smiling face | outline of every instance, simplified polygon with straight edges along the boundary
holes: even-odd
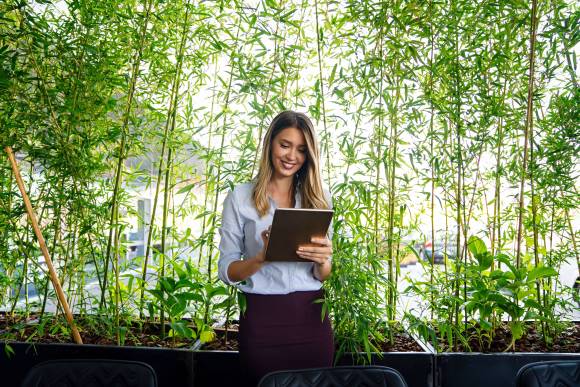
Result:
[[[302,130],[293,127],[289,127],[282,130],[274,137],[271,146],[271,159],[274,173],[278,178],[292,177],[295,173],[299,171],[306,161],[308,151],[305,137]]]
[[[303,113],[288,110],[280,113],[272,120],[264,137],[258,172],[254,179],[255,185],[252,194],[253,201],[260,217],[266,216],[270,208],[271,188],[282,189],[289,186],[285,183],[292,182],[291,187],[301,195],[301,205],[305,208],[330,208],[325,196],[320,175],[318,144],[314,127],[310,119]]]

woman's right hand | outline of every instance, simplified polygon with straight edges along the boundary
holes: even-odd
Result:
[[[269,240],[271,226],[266,230],[262,231],[261,235],[263,242],[264,247],[263,248],[258,256],[258,260],[262,262],[266,261],[265,260],[265,256]]]
[[[250,259],[244,260],[236,260],[229,265],[227,271],[228,278],[232,281],[237,282],[242,281],[253,275],[255,273],[265,264],[265,256],[270,234],[270,227],[266,230],[262,231],[261,236],[264,243],[263,249]]]

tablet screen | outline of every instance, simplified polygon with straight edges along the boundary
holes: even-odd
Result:
[[[333,210],[319,209],[285,208],[277,208],[274,214],[268,245],[266,249],[266,261],[290,261],[313,262],[300,258],[296,253],[299,245],[317,245],[311,243],[311,238],[316,237],[325,238],[327,234],[333,214]]]

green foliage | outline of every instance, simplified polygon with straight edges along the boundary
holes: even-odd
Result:
[[[417,1],[268,1],[260,3],[172,1],[96,1],[26,2],[11,0],[0,3],[0,147],[12,146],[67,297],[81,314],[99,313],[120,345],[130,339],[128,328],[137,317],[160,321],[163,336],[210,339],[215,321],[230,321],[246,307],[244,295],[216,281],[221,203],[228,189],[255,176],[264,134],[271,119],[284,108],[309,112],[319,135],[324,184],[331,190],[335,209],[333,275],[325,285],[327,300],[324,306],[332,318],[340,351],[373,351],[381,340],[392,340],[393,327],[402,319],[420,334],[453,347],[470,342],[468,328],[475,327],[480,342],[488,343],[501,320],[508,317],[514,339],[525,333],[527,319],[537,321],[548,344],[559,331],[561,314],[569,310],[569,284],[559,284],[556,274],[565,263],[580,262],[576,221],[578,212],[579,92],[577,76],[578,4],[565,0],[538,3],[538,34],[530,36],[531,8],[527,2]],[[44,316],[48,300],[54,300],[11,168],[4,157],[0,165],[0,305],[6,310]],[[411,283],[408,291],[423,299],[426,311],[405,311],[400,299],[401,262],[427,239],[445,255],[442,269],[426,264],[424,279]],[[143,257],[131,253],[131,232],[146,229]],[[530,42],[534,40],[533,90],[528,90]],[[151,214],[135,211],[137,199],[150,199]],[[35,298],[29,294],[29,283],[40,293]],[[529,129],[528,143],[524,145],[524,126]]]
[[[518,268],[514,264],[514,257],[503,253],[492,256],[481,239],[475,236],[470,236],[467,249],[473,254],[475,259],[459,265],[461,274],[460,281],[465,284],[467,297],[448,301],[437,299],[436,314],[437,318],[434,322],[438,337],[435,337],[429,326],[411,319],[411,327],[427,340],[436,343],[443,340],[444,346],[439,344],[438,348],[453,348],[459,340],[466,348],[470,348],[466,335],[467,331],[474,329],[478,334],[482,349],[489,349],[496,329],[505,320],[509,321],[512,340],[510,347],[526,333],[525,322],[532,320],[548,324],[552,330],[560,330],[558,321],[543,316],[554,316],[553,302],[560,298],[559,294],[544,296],[541,303],[537,298],[536,285],[538,281],[558,276],[557,271],[550,267],[523,266]],[[421,297],[424,301],[429,302],[426,291],[440,292],[440,277],[432,284],[425,282],[415,282],[406,290]],[[453,302],[462,302],[466,324],[458,326],[447,322],[448,317],[453,311],[449,309]]]

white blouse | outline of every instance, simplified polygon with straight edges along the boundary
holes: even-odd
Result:
[[[270,209],[264,217],[260,218],[252,200],[252,191],[254,186],[254,182],[237,185],[227,196],[223,204],[222,223],[219,230],[221,237],[219,248],[220,254],[218,262],[218,277],[227,284],[237,286],[242,292],[260,294],[286,294],[297,291],[319,290],[323,284],[313,275],[314,262],[265,262],[261,269],[245,280],[238,282],[233,282],[228,278],[227,271],[230,264],[235,261],[256,256],[263,248],[261,233],[271,225],[274,213],[277,206],[274,200],[270,199]],[[295,196],[296,207],[301,208],[301,195],[297,192]],[[331,206],[330,196],[326,191],[325,193],[327,200]],[[332,225],[329,229],[329,240],[332,236]]]

